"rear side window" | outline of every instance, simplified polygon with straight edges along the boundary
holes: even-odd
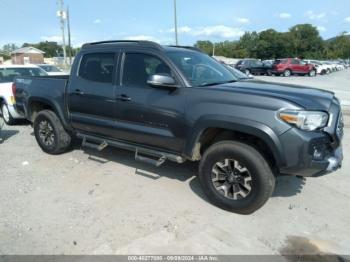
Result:
[[[300,64],[300,61],[296,59],[292,59],[291,64],[295,64],[296,65]]]
[[[87,80],[96,82],[105,83],[110,83],[112,84],[115,73],[115,58],[114,60],[115,54],[113,53],[96,53],[94,54],[88,54],[83,56],[79,70],[79,76]]]

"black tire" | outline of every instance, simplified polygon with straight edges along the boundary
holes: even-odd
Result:
[[[308,73],[309,77],[316,77],[317,73],[318,72],[314,69],[313,69]]]
[[[39,145],[43,151],[49,154],[55,155],[60,154],[66,152],[69,148],[71,144],[71,137],[66,131],[63,127],[59,119],[55,113],[49,110],[43,110],[37,115],[34,121],[34,133],[37,141]],[[43,134],[45,132],[41,126],[43,125],[49,129],[49,134]],[[44,138],[47,135],[52,140],[48,141],[48,137]]]
[[[292,71],[288,69],[284,71],[283,76],[286,77],[290,77],[292,75]]]
[[[271,70],[267,70],[266,75],[268,76],[272,76],[272,74]]]
[[[213,204],[221,208],[235,213],[244,214],[250,214],[254,212],[264,205],[271,196],[274,190],[275,182],[275,177],[270,167],[264,157],[254,148],[244,143],[233,141],[222,141],[211,146],[204,154],[200,162],[199,169],[199,180],[206,195]],[[251,190],[246,197],[236,200],[226,197],[215,188],[213,180],[213,175],[212,171],[217,163],[226,159],[233,159],[237,161],[247,168],[251,177]]]
[[[13,118],[10,112],[6,103],[3,103],[1,106],[1,111],[2,117],[5,123],[10,126],[16,124],[16,119]],[[6,118],[5,116],[4,114],[6,114]]]

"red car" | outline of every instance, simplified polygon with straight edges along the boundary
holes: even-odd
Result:
[[[316,76],[317,72],[317,70],[314,65],[310,64],[307,63],[299,59],[289,58],[285,58],[287,59],[276,59],[272,67],[271,73],[277,75],[282,75],[286,77],[288,77],[292,75],[293,74],[303,75]]]

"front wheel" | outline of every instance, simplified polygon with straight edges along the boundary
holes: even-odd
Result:
[[[1,106],[2,117],[4,121],[7,125],[13,125],[17,122],[16,121],[12,116],[9,110],[7,105],[4,102]]]
[[[292,74],[291,70],[288,69],[284,71],[283,75],[286,77],[290,77]]]
[[[264,205],[273,193],[275,182],[275,177],[270,167],[265,159],[255,148],[243,143],[232,141],[223,141],[212,145],[205,153],[201,160],[199,168],[199,179],[205,193],[213,204],[223,209],[241,214],[250,214],[254,212]]]
[[[37,116],[34,121],[34,132],[37,142],[44,152],[54,155],[60,154],[68,150],[71,144],[71,136],[66,132],[61,123],[60,120],[55,113],[49,110],[42,110]]]

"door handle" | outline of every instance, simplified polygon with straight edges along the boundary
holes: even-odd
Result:
[[[83,95],[86,94],[82,91],[78,89],[76,89],[73,93],[77,95]]]
[[[131,98],[128,96],[124,94],[121,95],[116,97],[116,100],[125,101],[123,102],[131,101]]]

